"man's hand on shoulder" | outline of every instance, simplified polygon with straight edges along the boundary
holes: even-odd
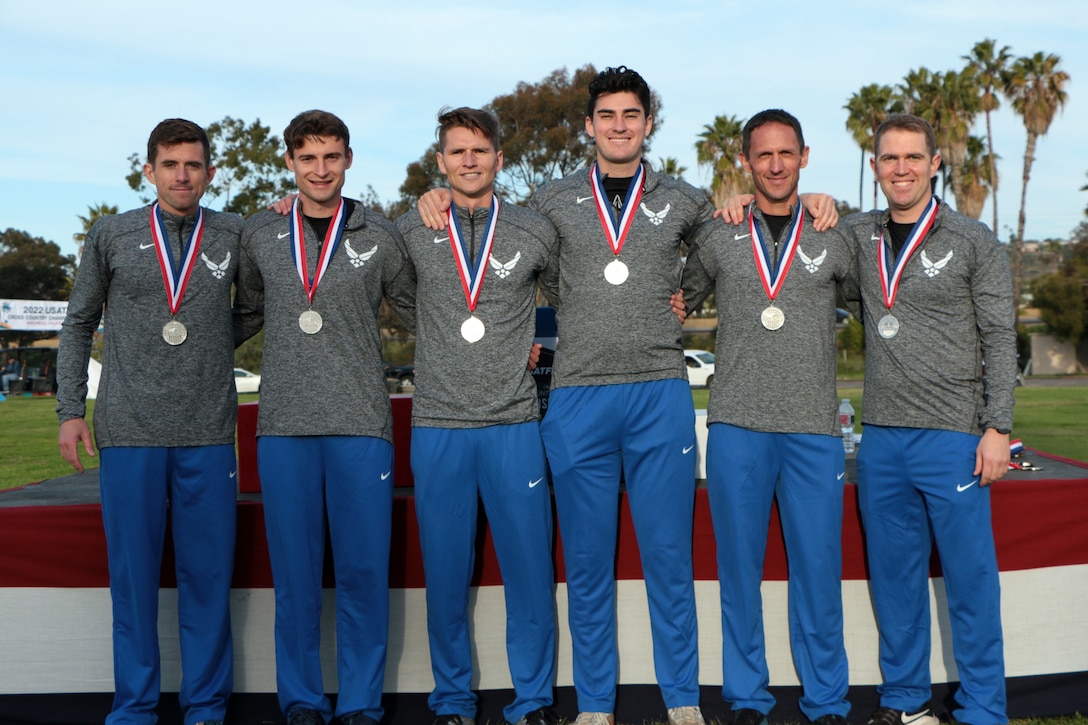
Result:
[[[269,207],[269,209],[281,215],[285,215],[289,214],[296,198],[298,197],[298,193],[294,194],[290,194],[272,203]]]
[[[713,214],[713,218],[719,218],[730,224],[739,224],[744,221],[746,217],[745,210],[755,197],[751,194],[738,194],[729,198],[721,209],[717,209]]]
[[[58,444],[62,456],[76,471],[82,473],[85,469],[80,459],[79,444],[82,443],[84,450],[88,456],[95,456],[92,437],[84,418],[73,418],[61,423],[58,436]]]
[[[441,231],[447,228],[447,217],[446,213],[452,203],[452,196],[450,190],[443,188],[430,190],[421,196],[417,203],[417,209],[425,226],[435,231]]]
[[[839,219],[838,209],[834,198],[827,194],[813,193],[799,195],[800,203],[814,218],[813,228],[817,231],[823,231],[836,226]]]

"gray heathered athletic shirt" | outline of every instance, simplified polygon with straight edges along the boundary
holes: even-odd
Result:
[[[757,431],[842,436],[837,416],[835,312],[837,289],[842,286],[845,298],[856,298],[858,285],[854,242],[835,230],[816,232],[812,225],[812,216],[805,214],[799,247],[774,303],[784,314],[785,324],[776,331],[767,330],[761,323],[761,312],[771,304],[757,270],[748,223],[731,225],[715,219],[702,226],[696,237],[696,248],[688,257],[684,275],[684,293],[690,309],[694,309],[715,288],[718,311],[718,330],[715,351],[715,373],[708,406],[708,422],[730,424]],[[772,235],[760,211],[754,212],[773,256]],[[783,230],[778,250],[784,249],[790,226]]]
[[[877,425],[950,430],[978,434],[986,427],[1011,429],[1016,368],[1013,296],[1007,253],[987,227],[941,204],[929,234],[907,263],[892,312],[902,324],[897,335],[887,340],[877,333],[877,323],[886,313],[877,261],[879,237],[890,215],[877,211],[849,216],[841,225],[857,239],[867,348],[863,423]]]
[[[104,332],[103,367],[94,413],[94,434],[99,449],[112,446],[171,447],[230,444],[234,441],[237,401],[233,380],[233,347],[230,310],[231,289],[238,267],[241,217],[205,210],[203,240],[176,318],[188,328],[186,342],[173,347],[162,339],[162,328],[171,318],[165,288],[150,230],[150,206],[99,220],[88,234],[62,330],[58,362],[57,412],[60,421],[84,416],[88,363],[93,335],[102,319]],[[197,216],[181,217],[163,213],[164,226],[171,248],[185,245]]]
[[[471,344],[460,335],[461,326],[470,314],[447,231],[436,233],[424,226],[416,209],[397,219],[417,278],[416,297],[417,339],[415,357],[415,390],[413,398],[413,426],[448,428],[475,428],[499,424],[516,424],[540,419],[536,387],[526,365],[535,333],[535,293],[538,277],[550,275],[554,282],[556,231],[547,219],[523,207],[502,202],[490,257],[475,314],[485,325],[485,337]],[[470,215],[467,208],[456,207],[461,230],[470,252],[470,266],[483,242],[489,207],[480,208]]]
[[[315,292],[312,309],[322,315],[323,328],[313,335],[299,329],[299,315],[311,307],[292,258],[289,216],[263,211],[247,220],[242,235],[242,260],[235,303],[235,338],[238,343],[252,336],[264,325],[265,332],[257,435],[275,436],[351,435],[379,437],[392,442],[392,420],[381,357],[381,339],[376,317],[384,292],[399,275],[410,274],[400,233],[386,220],[357,202],[346,223],[342,240]],[[320,246],[309,224],[303,223],[310,275],[316,268]],[[391,298],[398,312],[410,312],[411,299]]]
[[[604,279],[604,268],[614,257],[598,215],[591,188],[590,169],[584,169],[543,186],[530,200],[530,207],[548,217],[559,232],[559,304],[557,308],[558,342],[553,370],[553,387],[619,384],[687,377],[682,351],[680,323],[670,307],[669,297],[680,288],[681,270],[680,245],[698,225],[711,217],[712,209],[704,193],[685,182],[646,169],[645,190],[619,258],[629,267],[629,278],[621,285],[612,285]]]

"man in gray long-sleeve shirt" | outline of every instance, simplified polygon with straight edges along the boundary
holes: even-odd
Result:
[[[694,498],[694,416],[681,345],[680,323],[669,304],[680,283],[680,244],[713,212],[704,193],[686,183],[655,172],[642,161],[643,145],[652,128],[649,87],[639,74],[623,66],[602,71],[590,85],[585,129],[597,146],[596,164],[540,188],[529,206],[548,218],[559,232],[558,339],[548,411],[541,427],[552,475],[564,551],[574,678],[580,712],[575,725],[612,724],[618,676],[614,562],[618,520],[616,505],[622,471],[638,536],[654,642],[655,667],[671,725],[700,725],[696,612],[691,551]]]
[[[200,208],[199,202],[213,175],[206,133],[190,121],[170,119],[159,124],[150,136],[144,174],[156,188],[157,200],[152,206],[101,219],[89,233],[62,329],[58,366],[57,410],[60,423],[59,446],[64,459],[81,472],[79,448],[93,456],[90,432],[84,420],[88,363],[93,335],[102,319],[105,338],[102,376],[94,413],[95,439],[101,455],[100,488],[108,551],[113,618],[115,698],[107,723],[153,724],[159,696],[158,591],[167,512],[171,518],[177,573],[181,655],[184,674],[179,697],[188,723],[222,724],[233,682],[229,596],[235,540],[236,465],[233,442],[237,403],[232,374],[233,356],[230,310],[231,287],[236,275],[241,218]]]
[[[498,121],[486,111],[460,107],[440,114],[438,164],[453,191],[446,230],[437,234],[426,226],[415,209],[398,220],[417,279],[416,388],[413,401],[412,464],[416,487],[415,500],[426,580],[428,633],[435,686],[428,703],[438,716],[434,725],[462,725],[473,722],[476,712],[467,607],[474,562],[478,500],[483,500],[502,573],[507,613],[507,651],[515,698],[504,710],[505,720],[516,725],[555,725],[552,710],[556,650],[552,558],[552,512],[535,386],[526,365],[534,338],[536,283],[554,284],[556,231],[547,219],[523,207],[504,202],[494,192],[494,178],[502,165]]]
[[[940,165],[932,127],[918,116],[894,115],[877,129],[872,165],[890,209],[849,217],[845,229],[857,239],[867,351],[864,408],[864,441],[858,455],[859,503],[865,529],[873,597],[880,629],[881,707],[870,717],[870,725],[938,725],[930,711],[930,601],[927,583],[931,536],[939,547],[960,684],[953,716],[958,723],[997,725],[1007,722],[998,571],[990,516],[990,483],[1007,472],[1015,374],[1014,300],[1006,253],[988,228],[948,208],[933,195],[930,181]]]
[[[707,486],[714,525],[721,595],[723,697],[733,705],[735,725],[764,725],[775,700],[769,689],[760,591],[772,501],[777,499],[789,560],[790,636],[794,662],[804,690],[799,707],[816,725],[846,725],[849,673],[843,638],[841,582],[844,451],[836,410],[835,308],[837,291],[847,299],[857,298],[855,243],[834,229],[819,232],[799,204],[798,180],[809,155],[798,120],[783,110],[757,112],[743,127],[741,162],[754,181],[755,200],[741,224],[712,223],[703,226],[685,267],[684,292],[693,309],[715,288],[718,311],[716,369],[708,410]]]
[[[337,117],[321,110],[301,113],[284,130],[288,166],[293,170],[300,194],[289,216],[264,211],[248,219],[242,235],[242,258],[236,300],[236,340],[240,342],[265,327],[258,434],[258,462],[276,600],[275,633],[278,698],[290,725],[322,725],[335,715],[322,685],[319,630],[326,514],[335,568],[339,697],[335,714],[344,725],[373,725],[380,720],[389,617],[388,573],[392,509],[392,416],[384,379],[377,312],[383,296],[395,288],[411,288],[401,234],[388,221],[341,193],[352,157],[347,126]],[[411,298],[390,295],[398,310],[410,314]]]

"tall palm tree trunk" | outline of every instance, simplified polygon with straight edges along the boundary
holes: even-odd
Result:
[[[1017,235],[1013,241],[1014,245],[1013,276],[1015,320],[1018,329],[1020,316],[1019,309],[1021,294],[1021,284],[1023,241],[1026,216],[1025,212],[1027,187],[1034,158],[1034,153],[1037,137],[1038,136],[1028,129],[1023,171],[1022,188]]]
[[[989,165],[991,189],[991,198],[993,210],[993,223],[992,230],[995,236],[999,236],[998,223],[997,177],[992,142],[991,112],[986,110],[987,140],[987,149],[989,156]]]

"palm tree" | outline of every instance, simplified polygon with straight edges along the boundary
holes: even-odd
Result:
[[[992,141],[991,112],[998,109],[1000,105],[996,93],[1003,85],[1002,78],[1011,57],[1010,47],[1006,46],[996,49],[996,40],[988,38],[975,44],[970,54],[963,57],[974,70],[981,91],[980,106],[986,117],[986,133],[987,153],[990,165],[991,197],[993,212],[993,230],[996,235],[998,231],[998,203],[997,199],[998,177],[995,164],[997,158],[994,153]]]
[[[695,146],[697,153],[697,161],[700,166],[710,166],[712,171],[711,190],[712,199],[716,208],[723,208],[730,197],[747,191],[749,187],[747,179],[739,161],[742,148],[742,132],[743,122],[734,116],[717,116],[712,124],[705,125]]]
[[[100,203],[96,206],[88,206],[88,216],[76,215],[82,225],[82,231],[78,233],[73,233],[73,239],[80,244],[77,254],[77,260],[82,257],[83,246],[86,240],[86,237],[92,226],[100,219],[106,216],[114,215],[119,212],[119,207],[115,205],[109,205],[105,203]]]
[[[674,157],[659,157],[656,169],[658,173],[678,179],[682,179],[684,173],[689,169],[680,165],[679,160]]]
[[[1064,87],[1070,78],[1068,73],[1058,68],[1061,58],[1057,55],[1038,52],[1031,56],[1019,57],[1003,75],[1004,94],[1009,100],[1014,110],[1023,120],[1027,133],[1017,234],[1014,240],[1013,271],[1014,297],[1016,301],[1016,322],[1019,323],[1019,303],[1021,290],[1022,246],[1026,218],[1025,213],[1026,193],[1038,137],[1046,134],[1056,114],[1065,104],[1067,97]]]
[[[901,104],[897,99],[894,89],[887,85],[869,84],[853,94],[843,108],[849,112],[845,126],[861,149],[861,169],[859,175],[859,210],[863,208],[862,189],[865,170],[866,153],[873,153],[873,140],[877,127],[891,114],[901,110]],[[877,206],[878,185],[874,176],[873,185],[873,207]]]
[[[980,107],[977,79],[969,67],[962,72],[950,71],[933,73],[924,68],[908,73],[900,87],[908,111],[926,119],[934,128],[938,148],[942,157],[944,173],[951,181],[957,209],[963,208],[962,168],[965,160],[970,130]]]
[[[986,152],[985,141],[981,138],[971,135],[968,140],[966,155],[962,171],[962,178],[963,200],[958,210],[965,215],[973,219],[979,219],[984,205],[987,198],[996,184],[994,178],[989,175],[994,172],[995,165],[990,157]]]

